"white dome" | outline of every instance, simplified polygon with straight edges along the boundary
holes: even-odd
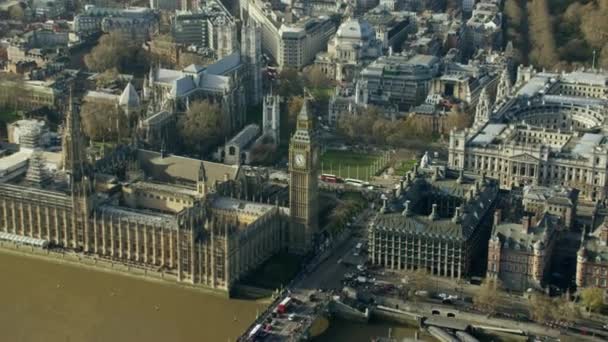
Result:
[[[337,37],[340,38],[364,40],[371,40],[375,35],[374,30],[370,24],[366,21],[358,19],[350,19],[341,24],[337,32]]]

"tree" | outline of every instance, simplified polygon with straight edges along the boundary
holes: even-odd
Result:
[[[115,68],[119,71],[136,68],[145,68],[147,62],[147,58],[143,50],[136,41],[130,39],[125,35],[117,31],[104,35],[100,38],[98,43],[84,59],[86,65],[90,70],[100,72]]]
[[[188,66],[193,64],[198,65],[204,65],[208,64],[204,57],[198,54],[190,52],[184,52],[186,53],[181,53],[179,57],[179,64],[181,68],[184,68]]]
[[[407,283],[410,290],[414,292],[422,290],[428,290],[431,284],[431,280],[428,273],[425,269],[417,269],[417,270],[408,274],[408,281]]]
[[[459,129],[463,129],[472,126],[472,117],[464,111],[459,109],[455,108],[448,115],[446,124],[448,131],[454,128]]]
[[[228,132],[228,124],[225,119],[220,108],[206,100],[191,103],[187,112],[178,122],[178,130],[183,142],[184,147],[190,151],[204,155],[221,143]]]
[[[555,303],[546,295],[542,293],[535,293],[530,296],[529,303],[530,316],[536,321],[542,323],[546,322],[550,320],[554,319]]]
[[[588,311],[595,312],[599,311],[603,306],[603,300],[604,294],[602,289],[595,287],[591,287],[581,290],[581,302],[585,307]]]
[[[24,16],[24,11],[22,6],[20,2],[15,5],[11,6],[9,9],[9,17],[14,20],[23,20]]]
[[[86,101],[81,108],[81,116],[83,131],[91,140],[100,141],[116,141],[123,138],[130,136],[128,131],[129,127],[128,119],[122,109],[115,103],[110,102]]]
[[[572,302],[565,298],[560,297],[554,300],[555,306],[555,318],[562,321],[570,322],[574,321],[580,317],[580,313],[578,307]]]
[[[286,97],[299,96],[303,96],[304,86],[302,78],[298,73],[297,69],[285,68],[280,72],[278,77],[279,83],[279,95]]]
[[[251,148],[251,159],[253,163],[266,164],[272,164],[276,158],[276,154],[277,148],[276,144],[270,139],[265,138],[263,141],[257,144]]]
[[[552,16],[550,15],[547,0],[533,0],[528,3],[528,15],[530,24],[529,31],[529,35],[531,42],[530,60],[535,64],[542,67],[551,68],[560,61],[555,45],[555,40],[553,34]]]
[[[288,112],[287,125],[289,132],[289,137],[295,130],[297,121],[297,117],[301,110],[303,105],[304,101],[303,97],[299,96],[294,96],[289,99],[288,106]]]
[[[325,74],[319,66],[313,66],[306,69],[304,74],[304,78],[307,87],[312,88],[326,88],[331,87],[332,83],[331,81]]]
[[[494,313],[501,303],[502,299],[502,293],[500,281],[494,278],[486,277],[482,283],[479,289],[473,298],[474,304],[480,309],[491,314]]]

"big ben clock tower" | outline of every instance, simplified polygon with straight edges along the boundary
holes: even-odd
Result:
[[[313,246],[313,242],[318,230],[318,148],[316,144],[312,117],[309,113],[308,102],[305,98],[301,111],[298,115],[296,130],[290,141],[289,154],[289,163],[290,181],[289,192],[291,221],[289,239],[289,249],[297,254],[306,254]]]

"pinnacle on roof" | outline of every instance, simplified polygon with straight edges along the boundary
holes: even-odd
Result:
[[[123,91],[120,97],[119,102],[120,106],[125,106],[129,108],[134,107],[138,107],[140,103],[139,97],[133,85],[129,82]]]
[[[311,116],[309,112],[309,99],[305,97],[304,96],[302,107],[299,114],[298,115],[298,120],[310,120],[311,118]]]

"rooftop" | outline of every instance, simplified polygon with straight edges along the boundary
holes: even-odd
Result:
[[[475,136],[471,142],[473,144],[481,145],[490,144],[502,133],[507,126],[506,124],[488,124]]]
[[[575,72],[567,73],[563,74],[561,78],[564,82],[586,84],[591,85],[604,86],[608,85],[608,75],[605,73],[600,73],[580,71],[573,71]]]
[[[193,183],[197,182],[201,160],[187,157],[171,155],[161,156],[161,153],[157,152],[139,149],[136,154],[141,166],[149,176],[158,181],[164,181],[176,183],[187,182]],[[236,179],[240,169],[238,165],[228,165],[206,161],[202,161],[206,172],[208,186],[213,187],[216,181],[221,183],[226,178],[232,180]]]
[[[218,196],[214,198],[213,202],[211,204],[212,208],[224,210],[231,210],[252,215],[261,216],[270,211],[275,206],[268,204],[263,204],[259,203],[240,200],[234,198]]]
[[[385,212],[378,213],[371,226],[377,230],[394,230],[449,239],[467,240],[477,228],[479,223],[489,210],[494,200],[497,190],[495,184],[484,180],[475,181],[464,177],[460,179],[446,178],[435,180],[425,178],[419,174],[405,189],[404,193],[397,196],[384,208]],[[435,219],[430,218],[428,213],[422,211],[432,202],[444,200],[449,197],[461,200],[459,219],[454,221],[453,214],[448,217],[442,216],[438,213]],[[404,213],[406,200],[408,202],[408,214]],[[474,197],[470,197],[472,191],[476,191]]]
[[[531,224],[527,232],[524,231],[522,223],[502,223],[494,227],[492,235],[499,238],[505,248],[515,249],[530,250],[535,247],[535,245],[542,248],[559,224],[559,219],[551,214],[545,213],[539,221],[535,224]]]
[[[133,209],[131,208],[115,206],[106,204],[102,204],[96,208],[101,213],[108,214],[110,217],[143,222],[147,224],[168,229],[178,229],[178,224],[177,219],[175,216],[148,210]]]

